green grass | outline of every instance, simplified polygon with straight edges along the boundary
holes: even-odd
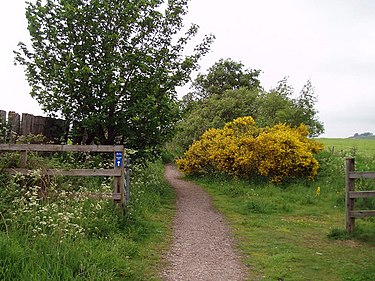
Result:
[[[328,237],[332,233],[344,228],[345,220],[342,193],[331,187],[321,185],[321,196],[316,196],[315,191],[318,183],[307,186],[295,184],[282,188],[277,186],[211,177],[203,179],[194,179],[197,183],[204,187],[213,197],[214,204],[227,218],[234,231],[240,251],[246,256],[245,264],[250,267],[250,275],[249,280],[276,280],[280,279],[289,280],[375,280],[375,265],[373,261],[375,257],[375,221],[371,219],[357,220],[357,229],[353,240],[333,240],[332,238],[342,239],[341,235]]]
[[[366,139],[344,138],[318,138],[317,141],[321,142],[325,145],[325,149],[346,156],[354,156],[358,155],[367,156],[375,156],[375,139]]]
[[[212,195],[214,206],[224,214],[233,230],[239,250],[244,254],[244,262],[250,269],[249,280],[327,280],[362,281],[375,280],[375,218],[357,219],[355,234],[347,235],[345,231],[345,187],[344,160],[346,156],[346,147],[342,147],[344,153],[332,153],[326,150],[317,156],[322,166],[317,179],[314,183],[301,182],[285,184],[278,186],[260,181],[248,181],[226,177],[221,175],[190,178],[200,185]],[[356,160],[358,170],[375,170],[375,157],[369,157],[367,152],[372,150],[372,143],[367,144],[361,140],[354,140],[358,145]],[[375,190],[375,185],[373,180],[357,182],[358,189]],[[356,203],[359,208],[375,209],[375,200],[370,199]],[[320,187],[320,194],[317,196],[317,187]]]
[[[250,269],[249,280],[327,280],[362,281],[375,280],[375,219],[371,218],[356,220],[356,232],[350,237],[344,231],[345,223],[344,206],[345,196],[344,158],[355,153],[357,170],[375,170],[375,157],[371,156],[372,142],[356,140],[340,148],[340,141],[322,141],[335,147],[334,153],[328,149],[318,156],[321,167],[317,181],[309,184],[302,182],[277,186],[259,181],[246,181],[220,176],[192,178],[212,195],[214,205],[226,216],[235,236],[239,250],[244,254],[244,262]],[[158,276],[161,265],[161,257],[168,247],[171,240],[171,227],[174,210],[174,193],[164,180],[162,163],[158,162],[146,168],[134,171],[131,178],[131,204],[128,208],[125,216],[113,207],[111,202],[101,205],[100,211],[88,216],[89,220],[79,222],[90,231],[83,237],[61,239],[57,236],[43,237],[33,237],[25,218],[13,223],[9,219],[6,206],[11,210],[10,194],[0,194],[0,211],[5,218],[0,217],[0,280],[161,280]],[[99,181],[80,178],[75,180],[57,179],[58,184],[68,189],[83,185],[90,191],[100,185]],[[357,182],[360,189],[375,189],[374,180]],[[359,207],[375,208],[374,200],[358,203]],[[0,190],[9,179],[0,173]],[[93,203],[89,201],[85,205],[88,212]],[[7,157],[8,162],[16,161],[17,157]],[[320,196],[316,195],[317,186],[321,189]],[[65,159],[55,159],[57,165]],[[23,184],[31,183],[23,180]]]
[[[161,264],[161,258],[170,243],[172,218],[174,214],[174,193],[163,177],[163,165],[159,162],[146,168],[134,170],[131,179],[131,203],[128,207],[125,215],[109,201],[102,202],[91,200],[86,200],[82,206],[71,200],[64,203],[72,206],[67,210],[75,215],[74,208],[83,208],[80,214],[87,217],[83,218],[72,217],[72,222],[80,225],[87,230],[84,236],[69,235],[65,239],[53,232],[48,235],[36,235],[31,231],[35,226],[26,215],[14,221],[9,211],[13,210],[9,204],[8,213],[4,205],[9,203],[9,196],[0,201],[3,218],[0,216],[0,280],[101,280],[160,280],[158,275]],[[7,177],[3,174],[0,178],[0,187],[4,190]],[[66,179],[65,182],[84,184],[81,180]],[[95,181],[88,181],[86,188],[93,189]],[[96,180],[96,184],[100,186],[100,181]]]

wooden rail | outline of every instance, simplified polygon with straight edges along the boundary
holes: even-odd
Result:
[[[110,176],[114,177],[113,192],[112,196],[115,202],[123,207],[125,202],[128,203],[129,197],[129,183],[128,170],[127,172],[126,185],[127,183],[126,192],[126,199],[124,195],[124,180],[125,168],[128,168],[128,162],[125,162],[124,153],[124,146],[120,145],[111,146],[107,145],[62,145],[40,144],[0,144],[0,152],[18,151],[21,153],[21,162],[20,164],[21,168],[16,168],[6,169],[7,172],[13,173],[30,174],[33,170],[26,169],[27,161],[27,156],[29,151],[44,152],[93,152],[114,153],[114,169],[108,169],[45,169],[41,171],[43,175],[79,176]]]
[[[350,233],[354,231],[355,225],[355,218],[361,218],[371,216],[375,216],[375,210],[354,210],[355,204],[355,200],[358,198],[370,198],[375,197],[375,191],[355,191],[355,179],[368,179],[375,178],[375,172],[355,172],[355,162],[354,158],[347,158],[346,161],[346,232]]]
[[[114,152],[123,150],[125,148],[121,145],[117,145],[113,146],[109,145],[67,145],[45,144],[0,144],[0,151],[34,151],[57,152]]]

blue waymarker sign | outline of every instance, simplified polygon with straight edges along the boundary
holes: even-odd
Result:
[[[122,152],[116,152],[115,157],[115,166],[118,167],[122,167],[123,160],[123,156]]]

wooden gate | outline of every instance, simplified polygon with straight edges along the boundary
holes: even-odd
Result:
[[[128,161],[125,161],[125,153],[124,146],[120,145],[111,146],[107,145],[61,145],[39,144],[0,144],[0,151],[19,151],[21,154],[21,162],[20,164],[21,168],[14,168],[6,169],[7,172],[14,173],[29,174],[33,171],[26,168],[28,152],[30,151],[41,152],[92,152],[113,153],[114,157],[114,169],[46,169],[42,170],[42,175],[79,176],[109,176],[114,177],[113,186],[113,191],[112,196],[115,203],[122,207],[126,204],[129,199],[129,178]],[[126,172],[126,198],[124,189],[125,181],[125,170]]]
[[[375,191],[355,191],[355,179],[375,179],[375,172],[355,172],[355,162],[354,158],[347,158],[346,161],[346,232],[350,233],[354,230],[355,226],[355,218],[361,218],[369,216],[375,216],[375,210],[354,210],[355,204],[355,200],[358,198],[368,198],[375,197]]]

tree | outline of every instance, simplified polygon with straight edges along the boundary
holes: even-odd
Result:
[[[296,111],[294,119],[295,121],[295,126],[298,122],[300,124],[302,123],[308,126],[309,130],[309,135],[313,137],[319,136],[320,134],[324,133],[324,127],[323,123],[319,121],[317,116],[318,112],[315,107],[316,101],[317,103],[317,98],[315,94],[314,88],[310,80],[308,80],[302,89],[298,97],[295,102],[296,107]]]
[[[243,69],[244,65],[240,62],[236,62],[231,59],[221,59],[209,68],[207,74],[199,74],[192,84],[192,88],[194,89],[194,93],[197,98],[206,98],[216,94],[222,94],[228,90],[233,90],[242,88],[251,89],[260,89],[260,82],[258,78],[261,70]]]
[[[288,84],[287,77],[278,82],[277,86],[269,91],[264,91],[260,89],[249,89],[243,88],[232,90],[228,90],[221,94],[215,94],[206,98],[190,103],[190,107],[186,110],[182,120],[177,125],[178,130],[174,138],[174,144],[185,150],[207,130],[210,128],[220,128],[226,123],[243,116],[252,116],[260,127],[272,127],[280,123],[286,124],[295,129],[304,123],[309,129],[309,136],[316,136],[324,132],[324,126],[318,119],[315,107],[316,97],[311,82],[307,81],[299,96],[294,98],[294,89]]]
[[[32,88],[31,94],[42,106],[44,110],[51,115],[61,114],[67,121],[78,124],[79,131],[87,136],[85,143],[115,144],[120,143],[149,155],[171,136],[173,125],[179,114],[175,88],[187,82],[192,71],[198,69],[198,60],[207,53],[213,40],[213,35],[206,36],[191,55],[183,55],[186,45],[197,34],[198,26],[193,24],[182,36],[183,17],[187,12],[187,0],[173,0],[164,5],[164,0],[46,0],[27,3],[26,14],[32,44],[30,48],[21,42],[14,60],[24,66],[27,79]]]
[[[352,136],[349,138],[371,138],[375,135],[374,134],[370,132],[366,132],[364,133],[360,133],[362,134],[356,133]]]
[[[295,106],[290,96],[285,94],[284,92],[280,92],[276,90],[271,90],[268,92],[262,92],[259,96],[257,103],[257,109],[258,107],[257,115],[253,117],[256,119],[257,124],[262,127],[273,126],[279,123],[286,123],[294,126],[293,115],[295,111]]]
[[[254,116],[258,115],[257,101],[260,93],[258,90],[251,90],[243,88],[236,90],[229,90],[221,95],[213,95],[205,99],[197,101],[185,114],[182,120],[177,125],[177,131],[173,140],[176,146],[180,146],[184,152],[195,140],[198,140],[203,133],[210,128],[218,128],[224,126],[224,124],[231,121],[236,118],[247,115]]]
[[[299,95],[295,98],[293,97],[294,93],[294,89],[288,84],[288,78],[286,77],[279,81],[276,87],[268,92],[264,92],[260,97],[258,105],[258,116],[255,117],[257,122],[260,126],[273,126],[279,123],[285,123],[293,127],[297,127],[301,124],[305,124],[309,130],[309,136],[312,137],[318,136],[324,132],[324,126],[317,116],[318,112],[315,107],[317,100],[312,83],[309,79],[302,89]]]

